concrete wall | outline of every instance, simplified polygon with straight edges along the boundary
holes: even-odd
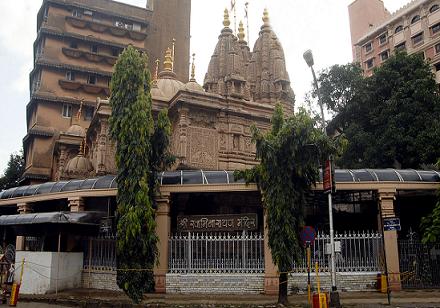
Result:
[[[91,270],[90,273],[87,269],[82,272],[82,287],[84,288],[99,289],[104,290],[121,291],[117,285],[116,280],[116,271],[99,271]]]
[[[377,272],[341,272],[336,275],[337,287],[339,291],[370,291],[376,289]],[[288,288],[289,293],[307,292],[307,273],[293,274],[289,275]],[[330,273],[321,273],[319,274],[321,290],[330,290],[331,286],[331,280]],[[316,289],[316,275],[311,272],[311,277],[312,289]]]
[[[58,287],[58,291],[81,287],[81,273],[83,265],[83,253],[59,253],[59,260],[57,252],[44,252],[16,251],[16,263],[15,282],[19,281],[21,269],[21,263],[24,257],[25,264],[22,283],[20,289],[20,293],[25,294],[41,294],[54,293]]]
[[[178,293],[182,294],[195,293],[205,293],[218,294],[222,293],[231,294],[259,294],[264,292],[264,274],[166,274],[166,293]]]

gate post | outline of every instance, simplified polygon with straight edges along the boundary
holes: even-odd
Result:
[[[156,233],[158,237],[158,242],[157,247],[159,256],[158,257],[158,264],[154,267],[155,287],[155,293],[166,293],[166,274],[168,270],[169,246],[168,248],[171,222],[170,221],[170,195],[163,193],[156,198],[157,205],[156,216]]]
[[[17,206],[17,210],[19,213],[20,214],[25,214],[33,212],[32,205],[28,203],[18,203]],[[17,251],[26,249],[25,248],[25,236],[16,236],[16,249]]]
[[[278,295],[279,289],[279,277],[278,270],[273,261],[270,248],[268,242],[268,237],[267,220],[266,209],[264,209],[264,261],[265,265],[264,284],[264,293],[267,295]]]
[[[397,231],[383,231],[383,219],[386,218],[395,217],[394,204],[396,189],[395,187],[385,187],[378,190],[379,203],[380,219],[380,228],[383,232],[384,244],[384,250],[386,261],[386,266],[388,274],[388,278],[389,288],[393,291],[397,291],[401,290],[400,272],[399,261],[399,257],[397,237]]]

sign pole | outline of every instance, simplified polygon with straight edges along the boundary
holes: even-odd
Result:
[[[307,241],[306,245],[307,257],[307,265],[308,283],[307,281],[308,289],[308,302],[310,305],[311,301],[311,279],[310,275],[311,271],[311,248],[310,241]]]

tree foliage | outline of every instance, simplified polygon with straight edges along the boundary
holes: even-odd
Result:
[[[421,228],[423,232],[423,237],[422,239],[423,243],[438,243],[440,240],[440,188],[437,192],[437,202],[432,212],[427,216],[422,218],[421,223]],[[440,158],[437,163],[437,168],[440,168]]]
[[[405,168],[418,168],[423,164],[433,164],[440,155],[440,120],[440,103],[438,89],[429,65],[423,58],[416,54],[397,53],[391,57],[382,65],[375,69],[371,77],[363,78],[361,69],[357,64],[337,65],[331,67],[320,74],[320,92],[323,103],[336,114],[329,124],[329,129],[345,135],[348,141],[347,149],[338,162],[339,167],[356,168],[384,168],[388,167]]]
[[[22,150],[20,153],[15,153],[11,154],[6,168],[2,177],[0,177],[0,191],[10,188],[15,187],[19,185],[19,181],[23,174],[25,167],[25,162]]]
[[[280,272],[279,303],[287,303],[287,273],[291,268],[293,261],[299,257],[301,253],[299,234],[300,229],[303,225],[303,211],[306,201],[306,196],[311,190],[311,186],[318,180],[320,160],[330,152],[331,144],[329,140],[319,129],[315,128],[315,122],[304,110],[300,110],[297,114],[285,119],[283,113],[282,107],[277,104],[272,120],[272,129],[265,134],[252,125],[253,139],[256,143],[256,156],[260,160],[260,164],[249,170],[235,172],[238,178],[243,178],[248,182],[256,182],[261,190],[263,204],[266,210],[269,244],[274,262]]]
[[[157,171],[165,169],[172,161],[168,149],[171,126],[166,110],[160,111],[156,123],[153,119],[150,91],[150,74],[147,68],[148,59],[134,48],[129,46],[123,52],[116,63],[110,86],[111,90],[110,104],[112,109],[112,115],[110,119],[110,130],[112,138],[116,141],[116,161],[118,169],[117,181],[118,185],[117,205],[117,261],[118,265],[117,278],[118,286],[131,298],[138,303],[142,300],[143,294],[154,290],[153,268],[157,257],[157,241],[155,217],[155,201],[154,197],[157,191]]]

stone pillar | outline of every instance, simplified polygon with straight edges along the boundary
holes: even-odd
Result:
[[[82,197],[72,197],[68,198],[68,205],[70,209],[71,212],[83,212],[85,211],[84,202],[84,198]]]
[[[279,275],[278,270],[276,266],[273,262],[271,251],[268,242],[268,238],[267,219],[266,211],[264,208],[264,256],[265,264],[264,287],[264,293],[267,295],[277,295],[279,290]]]
[[[32,211],[32,206],[28,203],[20,203],[18,204],[17,205],[17,210],[19,214],[24,214],[31,213]],[[23,236],[17,236],[16,239],[16,250],[24,250],[25,248],[25,237]]]
[[[400,272],[399,263],[399,257],[397,237],[397,231],[383,231],[384,242],[384,251],[386,259],[386,264],[388,275],[389,288],[394,291],[401,290]],[[378,193],[379,199],[379,207],[381,219],[380,223],[380,227],[383,230],[383,218],[395,217],[394,204],[396,188],[394,187],[387,188],[379,189]]]
[[[156,226],[156,231],[159,241],[157,246],[158,250],[158,263],[155,267],[154,271],[155,281],[155,289],[156,293],[166,293],[166,274],[168,271],[168,255],[169,251],[168,246],[168,241],[171,230],[170,211],[170,195],[163,195],[157,197]]]

